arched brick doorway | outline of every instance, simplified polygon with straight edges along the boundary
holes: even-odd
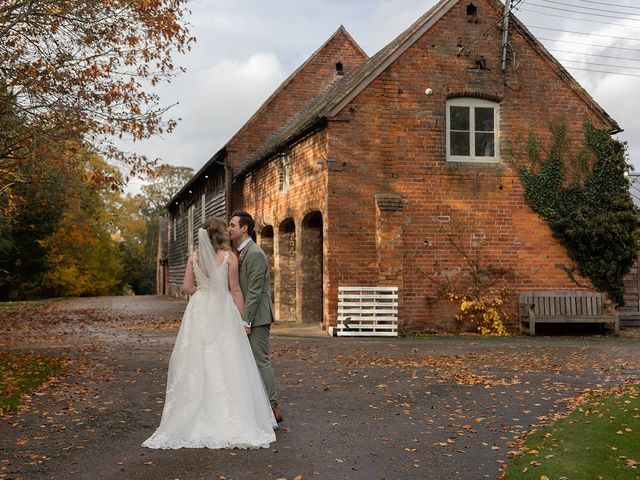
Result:
[[[274,283],[275,279],[274,274],[274,230],[272,226],[268,225],[263,227],[260,233],[260,246],[263,250],[267,256],[269,263],[270,287],[271,296],[273,302],[275,293],[274,288]]]
[[[296,229],[294,219],[288,218],[280,224],[278,232],[278,280],[276,287],[277,320],[281,321],[297,321],[296,280]]]
[[[306,215],[302,222],[300,234],[300,254],[302,258],[300,263],[301,299],[301,321],[307,323],[321,323],[323,319],[323,221],[321,212],[315,211]]]

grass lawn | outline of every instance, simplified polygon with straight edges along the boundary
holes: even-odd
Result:
[[[53,376],[62,371],[63,365],[63,360],[55,357],[45,357],[30,355],[21,355],[0,353],[0,413],[15,413],[20,405],[21,399]]]
[[[590,396],[568,416],[543,429],[534,432],[527,436],[523,448],[509,462],[504,475],[505,480],[600,480],[640,480],[640,384]]]

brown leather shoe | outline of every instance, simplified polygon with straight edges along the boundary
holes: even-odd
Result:
[[[279,423],[283,422],[284,419],[278,405],[277,404],[272,407],[273,414],[277,423]]]

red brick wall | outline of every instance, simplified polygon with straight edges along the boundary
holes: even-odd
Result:
[[[280,191],[280,166],[277,158],[271,159],[246,177],[239,179],[231,188],[230,210],[241,209],[249,211],[256,219],[259,231],[263,225],[273,226],[273,239],[265,238],[265,247],[272,250],[272,292],[277,319],[285,321],[306,321],[305,310],[313,310],[313,320],[327,310],[324,305],[317,305],[325,298],[322,278],[323,260],[327,250],[316,251],[323,245],[316,245],[314,252],[300,243],[307,235],[300,235],[304,219],[314,212],[321,212],[323,228],[326,215],[326,164],[318,165],[318,159],[327,159],[325,131],[305,138],[289,152],[291,171],[291,185],[286,192]],[[336,63],[342,63],[345,76],[368,58],[341,28],[295,75],[285,87],[257,112],[228,145],[228,162],[236,172],[250,160],[252,154],[272,135],[296,115],[325,88],[333,82],[342,78],[336,74]],[[298,276],[308,261],[313,261],[313,267],[303,276]],[[293,219],[294,232],[286,232],[288,219]],[[313,238],[318,232],[306,232]],[[293,241],[293,248],[284,248]],[[321,290],[309,293],[310,288]],[[263,242],[259,232],[258,243]]]
[[[298,223],[310,211],[321,211],[325,215],[326,185],[326,167],[318,165],[318,159],[327,158],[326,130],[322,130],[302,140],[289,151],[291,178],[291,184],[286,192],[280,190],[280,178],[281,172],[279,158],[275,157],[244,177],[238,178],[232,189],[232,203],[231,210],[244,209],[253,215],[260,229],[262,225],[272,225],[276,229],[281,222],[288,218],[294,218]]]
[[[247,163],[250,159],[252,154],[273,134],[297,114],[326,87],[336,80],[343,77],[336,75],[336,63],[342,62],[345,75],[353,70],[367,58],[365,53],[355,45],[346,32],[341,28],[327,42],[297,73],[281,91],[255,114],[230,142],[227,147],[229,164],[236,170]]]
[[[506,156],[509,144],[518,147],[518,138],[525,139],[529,128],[548,146],[550,121],[565,118],[570,139],[578,144],[584,115],[600,123],[585,102],[521,36],[512,32],[510,39],[518,64],[515,74],[510,61],[505,79],[500,72],[501,30],[490,27],[501,15],[485,1],[479,0],[477,22],[469,22],[464,1],[458,4],[360,94],[338,115],[350,122],[330,122],[328,129],[328,157],[347,164],[342,172],[329,172],[325,246],[328,251],[325,266],[328,316],[335,323],[338,285],[375,285],[397,280],[401,289],[401,323],[403,331],[430,330],[458,330],[450,303],[427,301],[438,294],[438,285],[427,277],[463,279],[468,269],[463,256],[452,246],[451,239],[461,244],[464,250],[477,253],[482,263],[510,271],[511,309],[515,308],[515,295],[519,290],[578,288],[563,268],[573,264],[546,224],[525,204],[521,182]],[[500,136],[502,160],[500,164],[447,164],[445,159],[446,131],[445,104],[448,96],[457,92],[471,92],[503,98],[500,104]],[[403,200],[403,211],[381,213],[376,206],[374,194],[393,193]],[[476,69],[476,60],[482,55],[487,63],[488,70]],[[402,255],[398,273],[391,260]],[[402,235],[402,249],[397,246],[397,232]],[[458,57],[459,43],[467,48]],[[429,97],[424,92],[427,86],[434,91]],[[590,282],[575,276],[585,286]]]
[[[322,236],[326,237],[326,192],[327,172],[325,164],[319,165],[318,160],[327,158],[326,141],[326,131],[322,130],[296,144],[289,153],[291,174],[291,184],[286,192],[280,190],[280,159],[275,158],[264,164],[250,175],[238,180],[233,187],[232,209],[244,209],[253,215],[257,222],[258,244],[263,243],[260,232],[265,224],[273,227],[273,239],[267,238],[268,247],[273,247],[274,303],[277,319],[283,321],[296,321],[317,320],[318,312],[327,311],[326,304],[318,305],[325,298],[321,267],[326,268],[323,260],[327,253],[326,247],[313,240],[302,243],[302,239],[312,239],[317,236],[318,219],[314,212],[321,212]],[[291,219],[294,224],[294,232],[291,232]],[[303,232],[307,226],[311,229]],[[328,322],[326,315],[323,321]]]

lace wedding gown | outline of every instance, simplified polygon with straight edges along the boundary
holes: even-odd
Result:
[[[220,265],[210,265],[208,269],[192,261],[198,289],[191,297],[185,311],[169,364],[165,403],[160,425],[153,435],[143,443],[144,447],[166,449],[189,448],[266,448],[276,440],[274,430],[277,426],[238,311],[228,289],[228,252]]]

